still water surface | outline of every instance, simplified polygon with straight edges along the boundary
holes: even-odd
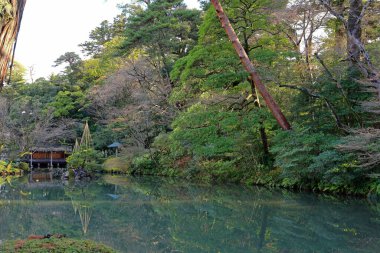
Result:
[[[138,178],[107,175],[96,181],[86,183],[80,182],[63,183],[59,181],[50,180],[37,182],[26,177],[12,181],[11,185],[5,183],[0,189],[0,243],[6,240],[24,238],[31,234],[62,233],[70,237],[96,240],[123,252],[245,252],[375,252],[380,252],[380,204],[370,203],[364,199],[355,199],[339,198],[309,194],[234,185],[206,185],[190,183],[186,181],[149,177]]]

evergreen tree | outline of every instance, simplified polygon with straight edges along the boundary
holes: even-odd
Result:
[[[141,48],[147,52],[152,59],[158,61],[161,66],[163,74],[168,78],[174,61],[187,54],[196,42],[197,36],[197,26],[199,23],[199,10],[188,10],[182,0],[158,0],[149,2],[145,9],[136,7],[127,20],[127,26],[125,34],[126,39],[123,48],[129,52],[135,48]]]

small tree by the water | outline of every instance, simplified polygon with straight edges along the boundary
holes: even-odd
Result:
[[[89,127],[88,122],[86,121],[83,132],[80,144],[80,149],[88,149],[93,148],[93,144],[91,135]]]
[[[77,138],[75,141],[74,149],[73,147],[73,153],[75,153],[79,151],[80,151],[80,146]]]
[[[83,168],[88,171],[96,170],[100,168],[101,160],[100,162],[101,157],[102,157],[100,153],[93,148],[92,139],[89,126],[86,121],[80,143],[80,145],[77,139],[74,146],[72,156],[68,157],[67,161],[70,167],[75,168],[79,168],[79,167]]]

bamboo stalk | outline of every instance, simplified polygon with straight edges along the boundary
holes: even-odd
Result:
[[[240,42],[232,26],[219,1],[217,0],[211,0],[222,26],[226,32],[236,51],[245,69],[249,73],[256,88],[263,98],[266,104],[277,121],[281,127],[285,130],[290,130],[291,127],[286,118],[279,107],[270,94],[262,82],[256,70]]]

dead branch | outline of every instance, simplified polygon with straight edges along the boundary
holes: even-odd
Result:
[[[363,128],[356,130],[351,130],[351,135],[345,138],[345,143],[337,146],[337,150],[344,153],[353,153],[357,155],[359,164],[355,166],[361,169],[361,170],[366,171],[376,168],[380,165],[380,129],[370,128]]]

